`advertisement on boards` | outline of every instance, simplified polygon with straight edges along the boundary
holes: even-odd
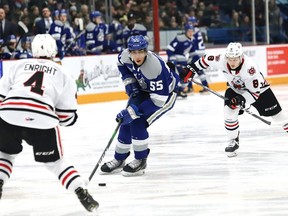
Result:
[[[267,54],[267,70],[268,76],[281,75],[288,74],[288,46],[278,46],[276,47],[267,47],[266,56]]]

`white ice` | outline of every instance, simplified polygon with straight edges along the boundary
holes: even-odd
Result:
[[[227,143],[223,120],[223,100],[210,93],[209,95],[202,95],[196,94],[185,100],[177,100],[175,108],[158,120],[149,128],[151,152],[148,159],[148,166],[144,176],[136,177],[124,177],[120,174],[104,176],[97,171],[89,185],[89,191],[100,204],[97,215],[102,216],[220,216],[288,216],[288,135],[278,126],[269,126],[247,114],[240,115],[240,144],[239,155],[234,158],[228,158],[223,151]],[[15,162],[13,173],[9,182],[5,185],[0,203],[0,216],[75,216],[92,215],[85,211],[74,194],[65,190],[54,176],[39,163],[34,162],[31,147],[25,144],[24,149]],[[115,102],[79,105],[79,121],[75,126],[68,128],[61,128],[65,154],[65,158],[70,160],[83,176],[87,179],[100,157],[116,127],[115,116],[126,105],[126,101],[113,101]],[[283,86],[271,86],[287,115],[288,99],[288,85]],[[114,154],[114,142],[102,162],[111,160]],[[107,187],[99,187],[97,183],[106,183]],[[130,155],[128,162],[133,159]]]

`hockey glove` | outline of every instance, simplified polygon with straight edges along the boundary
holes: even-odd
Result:
[[[134,96],[138,94],[140,89],[140,85],[138,83],[135,79],[136,78],[128,78],[124,80],[125,90],[128,96],[130,97],[131,95],[135,95]]]
[[[236,96],[229,101],[228,105],[231,109],[235,109],[239,107],[244,108],[245,106],[245,102],[246,102],[245,98],[241,95],[238,95]]]
[[[188,64],[180,73],[180,80],[184,82],[185,83],[187,83],[189,79],[194,77],[197,71],[197,69],[195,65],[193,64]]]
[[[127,108],[123,110],[119,113],[117,114],[116,119],[117,122],[121,122],[122,125],[125,125],[130,123],[134,120],[138,118],[142,115],[138,110],[138,107],[136,105],[132,104],[130,104]]]

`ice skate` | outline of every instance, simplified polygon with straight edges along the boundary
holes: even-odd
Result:
[[[203,88],[203,89],[198,92],[201,94],[209,94],[209,91]]]
[[[177,97],[182,99],[187,98],[187,94],[183,91],[179,91],[177,94]]]
[[[3,185],[4,183],[2,179],[0,181],[0,200],[2,196],[2,191]]]
[[[237,152],[236,151],[239,147],[239,139],[238,137],[235,139],[230,140],[228,145],[225,149],[225,151],[228,157],[233,157],[237,156]]]
[[[93,199],[93,197],[88,193],[87,189],[84,189],[80,187],[75,190],[75,192],[76,194],[81,203],[87,211],[92,212],[96,210],[99,206],[99,203]]]
[[[101,173],[99,174],[111,174],[120,172],[125,165],[125,160],[119,160],[113,159],[112,161],[104,163],[101,167]]]
[[[126,177],[133,176],[139,176],[144,174],[147,166],[147,158],[143,158],[145,159],[135,159],[129,163],[125,166],[124,167],[121,173],[122,173],[122,175]]]

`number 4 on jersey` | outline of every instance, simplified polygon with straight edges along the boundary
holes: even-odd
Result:
[[[38,71],[32,75],[25,83],[24,81],[24,86],[31,86],[31,92],[33,92],[40,95],[43,95],[42,85],[44,76],[44,73],[42,71]]]

